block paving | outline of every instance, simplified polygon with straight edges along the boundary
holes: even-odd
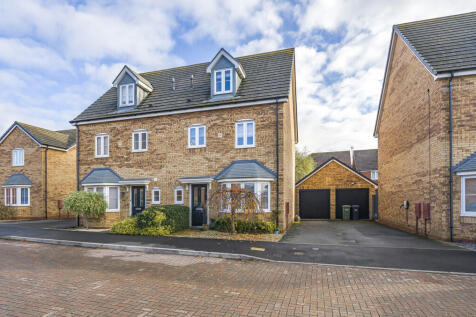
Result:
[[[0,316],[272,316],[476,316],[476,276],[329,266],[283,263],[234,261],[221,259],[170,255],[158,255],[109,250],[77,248],[0,240]]]

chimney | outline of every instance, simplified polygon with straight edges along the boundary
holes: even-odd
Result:
[[[350,163],[351,167],[355,170],[356,169],[355,158],[354,153],[354,149],[352,145],[350,148]]]
[[[175,79],[173,76],[171,82],[172,80],[172,89],[174,92],[176,88],[175,85]]]

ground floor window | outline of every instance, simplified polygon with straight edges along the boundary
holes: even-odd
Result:
[[[108,206],[106,210],[106,211],[111,212],[119,211],[120,209],[120,191],[119,186],[90,186],[85,188],[86,191],[95,192],[101,194],[106,202]]]
[[[30,188],[28,187],[6,187],[8,188],[4,188],[4,198],[5,206],[29,206],[30,204]]]
[[[160,204],[160,189],[156,187],[152,189],[152,204]]]
[[[476,175],[470,176],[461,176],[461,216],[472,216],[476,217]]]
[[[180,186],[179,186],[175,188],[174,195],[174,200],[175,204],[182,204],[184,203],[183,192],[183,188]]]
[[[259,202],[259,208],[265,212],[270,212],[270,186],[269,182],[234,182],[232,183],[223,183],[221,188],[229,188],[227,189],[240,188],[246,189],[250,192],[254,193],[256,197]],[[221,201],[222,211],[226,212],[230,212],[230,202]]]

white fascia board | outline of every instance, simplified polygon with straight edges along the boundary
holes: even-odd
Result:
[[[74,126],[90,124],[119,121],[135,119],[143,118],[164,116],[177,114],[198,112],[205,111],[217,110],[221,109],[234,108],[265,104],[274,103],[277,99],[268,99],[259,101],[228,104],[217,106],[202,107],[198,108],[180,110],[172,111],[167,111],[155,113],[147,114],[132,116],[127,116],[114,118],[102,119],[90,120],[72,123]],[[279,102],[287,102],[289,98],[281,98],[277,100]]]
[[[89,184],[90,183],[86,184],[79,184],[83,187],[87,187],[102,186],[120,186],[120,184],[118,183],[93,183]]]
[[[31,188],[32,185],[3,185],[0,187],[5,188],[20,188],[18,187],[25,188]]]
[[[450,78],[453,73],[453,77],[467,76],[476,75],[476,69],[472,69],[474,70],[457,71],[453,72],[444,73],[434,76],[435,81],[436,80],[444,78]]]
[[[228,59],[234,66],[237,70],[240,75],[241,79],[246,77],[246,75],[243,68],[240,63],[225,50],[222,48],[212,61],[208,66],[206,70],[208,72],[206,73],[211,73],[212,70],[216,64],[222,56]]]
[[[218,180],[216,181],[220,183],[229,182],[270,182],[276,180],[273,178],[244,178],[242,179],[238,178],[232,178],[228,179],[224,179]]]
[[[119,181],[119,184],[122,185],[147,185],[152,181],[148,180],[122,180],[124,181]]]
[[[150,93],[152,90],[153,89],[143,83],[129,68],[126,64],[113,82],[113,87],[117,87],[119,83],[122,79],[126,73],[134,79],[135,83]]]

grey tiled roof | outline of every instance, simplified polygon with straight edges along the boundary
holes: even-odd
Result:
[[[378,170],[378,149],[369,149],[367,150],[354,150],[354,154],[356,169],[359,171],[363,171]],[[350,151],[339,151],[335,152],[324,152],[312,153],[311,155],[318,166],[326,162],[333,157],[346,164],[350,166]]]
[[[115,172],[109,168],[94,168],[82,179],[80,183],[81,185],[96,184],[102,184],[111,183],[115,184],[124,179]]]
[[[461,161],[453,167],[453,172],[459,172],[476,171],[476,152],[473,153]]]
[[[26,132],[38,142],[43,145],[51,146],[63,149],[68,149],[76,143],[76,130],[72,129],[70,130],[66,130],[54,131],[46,129],[23,123],[19,122],[15,122],[14,125],[17,124],[23,128]]]
[[[401,24],[394,26],[394,30],[401,35],[404,40],[434,75],[446,72],[470,69],[476,68],[476,12],[469,13],[456,15]]]
[[[26,175],[22,174],[13,174],[1,185],[4,186],[24,185],[32,185],[33,183]]]
[[[259,162],[255,160],[238,160],[234,161],[219,173],[215,177],[216,180],[231,179],[242,179],[265,178],[276,178],[276,174],[268,168]]]
[[[135,110],[117,112],[117,88],[112,87],[71,122],[135,115],[213,106],[223,104],[270,99],[280,97],[288,97],[291,86],[291,76],[294,59],[294,48],[236,58],[246,71],[246,77],[241,83],[235,97],[231,99],[210,99],[210,74],[205,71],[209,63],[204,63],[169,69],[139,74],[153,86],[153,90],[141,103]],[[175,77],[176,89],[172,90],[171,79]],[[194,75],[193,88],[190,87],[190,75]]]

